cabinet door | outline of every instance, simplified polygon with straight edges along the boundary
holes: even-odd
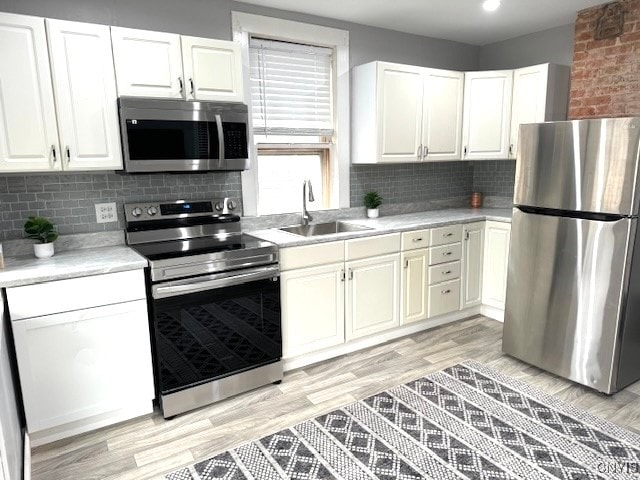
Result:
[[[549,65],[547,64],[519,69],[514,71],[513,93],[511,127],[509,151],[509,158],[515,158],[517,151],[517,142],[520,124],[545,122],[545,116],[547,89]]]
[[[510,225],[499,222],[487,222],[485,230],[484,269],[482,288],[482,303],[499,309],[504,310],[505,306],[507,274],[510,239]]]
[[[510,121],[513,72],[509,71],[473,72],[465,74],[463,137],[463,159],[503,159],[508,157],[508,152],[511,125]]]
[[[423,128],[422,139],[424,159],[434,161],[461,159],[462,109],[463,105],[464,73],[451,71],[429,69],[426,74],[425,81]]]
[[[111,27],[111,34],[113,49],[113,55],[119,96],[132,96],[174,98],[184,98],[184,84],[180,36],[175,34],[115,27]]]
[[[402,295],[401,314],[401,320],[402,324],[406,324],[422,320],[427,318],[427,249],[420,249],[413,251],[402,253],[402,264],[403,268],[401,288]]]
[[[40,18],[2,13],[0,17],[0,94],[0,171],[11,172],[61,170],[61,165],[56,122],[44,20]]]
[[[423,104],[423,69],[404,65],[387,64],[380,62],[378,66],[377,76],[378,130],[378,144],[379,162],[416,162],[420,160],[419,149],[421,145],[422,114]]]
[[[124,303],[16,321],[12,325],[28,430],[34,432],[128,407],[129,403],[154,398],[154,392],[146,300]]]
[[[286,271],[281,274],[283,353],[284,358],[289,358],[343,343],[344,339],[344,263],[338,263],[325,266]]]
[[[463,309],[481,304],[482,300],[482,287],[484,234],[484,222],[479,222],[464,226],[463,256],[462,291],[461,305]]]
[[[187,99],[239,102],[244,101],[241,53],[240,46],[233,42],[194,37],[181,36],[183,64],[186,81]]]
[[[105,170],[122,168],[122,160],[119,134],[116,89],[109,26],[46,19],[47,26],[60,139],[64,169],[69,170]]]
[[[350,340],[389,329],[399,325],[399,275],[400,253],[350,262],[345,263],[347,271],[346,320],[346,339]]]

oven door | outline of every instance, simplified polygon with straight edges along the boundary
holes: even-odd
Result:
[[[279,269],[276,265],[242,270],[230,274],[218,274],[153,285],[151,315],[155,345],[155,364],[159,394],[163,396],[238,373],[279,361],[282,355],[280,291]]]

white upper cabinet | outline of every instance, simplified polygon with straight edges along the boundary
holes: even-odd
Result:
[[[116,73],[118,94],[122,96],[134,96],[172,98],[184,98],[184,81],[180,35],[169,33],[115,27],[111,27],[111,33],[113,49],[113,55]]]
[[[109,170],[122,168],[122,160],[119,137],[116,87],[109,26],[46,19],[53,78],[54,92],[64,170]]]
[[[509,158],[515,158],[517,152],[519,128],[521,124],[536,123],[547,121],[566,120],[570,79],[570,68],[566,66],[549,64],[543,64],[519,69],[514,71],[513,95],[509,154]]]
[[[424,83],[424,101],[422,123],[422,156],[423,160],[439,161],[444,160],[455,160],[461,158],[461,139],[463,104],[464,73],[444,70],[426,69]]]
[[[507,159],[510,139],[510,123],[513,70],[506,71],[474,72],[465,73],[463,136],[463,159]]]
[[[0,17],[0,171],[7,172],[61,170],[60,151],[58,141],[54,101],[49,64],[44,19],[40,18],[2,13]]]
[[[373,62],[355,68],[353,73],[352,142],[352,163],[403,163],[460,159],[464,73],[383,62]]]
[[[418,149],[421,143],[421,130],[423,102],[423,78],[421,69],[414,67],[382,63],[378,64],[378,96],[377,101],[379,108],[378,118],[380,134],[378,140],[379,162],[410,162],[419,160],[419,154]]]
[[[243,101],[242,64],[240,46],[233,42],[194,37],[181,36],[184,72],[186,83],[187,99],[239,102]]]
[[[238,102],[244,101],[243,76],[240,46],[234,42],[187,36],[181,36],[177,34],[111,27],[114,60],[118,85],[118,95],[123,96],[133,96]]]

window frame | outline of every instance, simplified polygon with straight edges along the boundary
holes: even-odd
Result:
[[[232,11],[233,40],[240,44],[242,53],[244,94],[246,99],[250,98],[249,40],[251,35],[291,42],[306,43],[335,49],[333,81],[336,88],[333,97],[334,121],[334,140],[329,146],[330,153],[328,182],[330,189],[331,204],[328,209],[349,208],[350,127],[349,110],[350,105],[349,32],[344,30],[264,16]],[[262,150],[268,146],[264,144],[256,146],[253,140],[253,129],[250,118],[250,169],[242,172],[243,211],[245,216],[256,216],[258,212],[258,170],[257,157],[258,149]]]

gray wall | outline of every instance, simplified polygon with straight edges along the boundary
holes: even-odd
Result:
[[[553,63],[565,65],[572,65],[574,38],[574,25],[570,24],[500,42],[486,45],[480,48],[478,65],[480,69],[506,69],[517,68],[544,63]]]

